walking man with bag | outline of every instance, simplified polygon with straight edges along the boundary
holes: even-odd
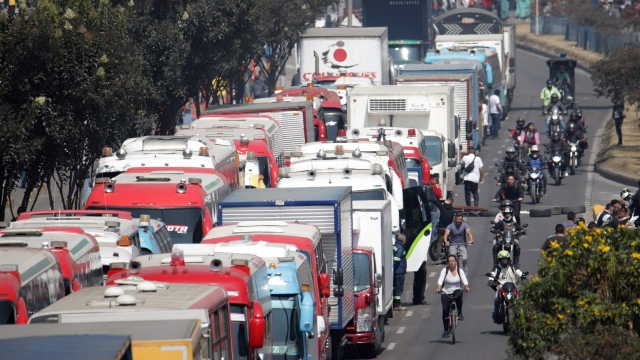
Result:
[[[626,116],[624,113],[624,102],[620,96],[616,95],[612,100],[613,104],[613,117],[614,119],[616,132],[618,136],[618,146],[623,146],[622,139],[622,128],[621,128],[623,121]]]
[[[464,172],[465,201],[467,206],[471,206],[471,194],[474,198],[474,206],[478,206],[479,202],[478,185],[483,180],[483,163],[480,157],[476,156],[476,148],[469,148],[468,153],[461,160],[461,168]]]

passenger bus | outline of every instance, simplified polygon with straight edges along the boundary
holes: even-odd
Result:
[[[199,243],[203,236],[216,224],[217,203],[224,198],[232,191],[225,178],[217,175],[210,169],[186,169],[182,170],[151,168],[132,168],[112,179],[99,179],[89,197],[85,208],[89,210],[103,209],[129,211],[136,217],[143,215],[148,215],[152,218],[161,220],[166,224],[173,243]]]
[[[55,255],[50,250],[19,247],[1,247],[0,252],[0,325],[15,324],[26,324],[30,316],[59,300],[65,296],[65,288],[59,263]]]
[[[235,359],[232,355],[233,342],[230,324],[231,316],[227,293],[220,286],[188,284],[174,284],[158,283],[141,280],[127,280],[113,286],[87,288],[66,297],[52,306],[37,313],[30,319],[29,324],[58,324],[117,323],[125,334],[128,330],[127,322],[145,323],[148,332],[154,332],[154,320],[159,327],[162,321],[173,321],[194,319],[200,320],[202,332],[198,339],[201,346],[200,359]],[[257,319],[251,323],[257,325],[250,330],[260,335],[261,320]]]
[[[220,286],[226,290],[229,295],[234,349],[233,348],[234,359],[247,359],[252,360],[271,359],[273,335],[272,330],[272,310],[268,285],[268,276],[264,261],[256,256],[216,252],[214,245],[194,244],[176,244],[171,254],[161,254],[138,257],[131,262],[128,269],[111,275],[108,280],[107,285],[125,281],[131,277],[172,284],[203,284]],[[253,319],[261,319],[260,332],[253,333],[253,327],[251,323]]]
[[[65,296],[86,287],[103,285],[103,272],[98,243],[94,237],[77,227],[39,227],[35,228],[1,229],[0,234],[0,247],[12,248],[16,247],[41,248],[48,248],[57,258],[63,277],[64,290]]]
[[[320,330],[324,326],[327,331],[319,331],[317,336],[318,348],[322,350],[323,358],[331,354],[331,347],[328,324],[329,320],[329,308],[328,299],[330,295],[330,289],[329,276],[322,246],[322,237],[318,228],[312,225],[292,223],[277,221],[261,221],[255,222],[247,221],[231,225],[218,226],[210,231],[202,242],[204,244],[217,244],[233,242],[251,237],[251,242],[261,242],[290,245],[307,256],[310,260],[313,278],[313,289],[318,327]]]

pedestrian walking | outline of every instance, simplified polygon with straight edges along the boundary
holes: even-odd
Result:
[[[461,168],[464,172],[464,184],[466,205],[471,207],[471,195],[473,195],[474,201],[474,206],[478,206],[479,202],[478,185],[483,180],[483,163],[480,157],[476,156],[476,148],[469,148],[468,153],[461,160]]]
[[[300,67],[297,67],[296,73],[294,74],[292,78],[291,85],[293,87],[298,86],[301,84],[300,77]]]
[[[482,146],[486,146],[486,139],[490,136],[491,126],[492,124],[490,115],[489,110],[489,100],[487,99],[483,99],[482,107],[483,125],[483,133]]]
[[[473,237],[470,228],[466,222],[464,222],[462,213],[457,213],[454,217],[454,221],[446,227],[444,238],[444,243],[449,249],[449,254],[455,256],[456,256],[459,249],[462,256],[463,264],[463,268],[466,272],[467,266],[467,244],[473,244]]]
[[[492,125],[491,126],[491,136],[494,140],[498,138],[498,131],[502,115],[502,110],[500,100],[500,90],[496,89],[493,95],[490,96],[489,101],[489,106]]]
[[[401,301],[404,285],[407,264],[406,261],[406,252],[404,248],[406,241],[406,237],[402,234],[397,234],[395,242],[393,246],[394,274],[393,289],[393,311],[405,311],[406,307],[402,306]]]
[[[624,103],[623,99],[619,96],[615,96],[612,100],[613,104],[613,120],[614,118],[616,132],[618,136],[618,146],[623,146],[622,137],[622,127],[623,121],[626,116],[624,113]]]

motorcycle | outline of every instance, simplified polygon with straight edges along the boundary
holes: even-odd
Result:
[[[517,231],[514,232],[509,230],[501,232],[493,229],[489,231],[495,235],[496,235],[494,241],[500,246],[500,251],[505,250],[510,252],[511,259],[515,259],[514,249],[513,245],[516,239],[519,240],[519,236],[527,234],[525,230]],[[528,227],[528,224],[523,224],[522,227],[524,228]],[[495,221],[490,221],[491,225],[495,225]],[[494,263],[494,267],[498,265]]]
[[[552,177],[555,181],[555,185],[559,186],[564,176],[562,172],[562,163],[564,162],[562,154],[560,151],[555,151],[552,155],[549,161],[550,165],[550,170]]]
[[[499,301],[498,322],[503,325],[503,330],[506,335],[509,332],[511,323],[512,313],[510,313],[510,309],[509,302],[513,299],[519,298],[520,294],[518,287],[521,281],[525,280],[529,272],[523,272],[523,273],[516,283],[510,282],[506,282],[502,284],[497,294]],[[485,274],[494,280],[495,283],[499,283],[499,279],[490,273]]]
[[[526,182],[528,191],[532,200],[532,204],[539,203],[542,196],[544,196],[543,191],[544,182],[543,178],[544,174],[542,169],[535,167],[531,168],[528,168],[526,176]]]
[[[549,114],[549,112],[545,115],[549,115],[547,121],[549,124],[549,131],[546,133],[549,138],[555,132],[563,133],[562,125],[562,121],[561,113],[558,106],[554,106]]]
[[[580,160],[581,154],[581,150],[579,144],[580,144],[580,140],[575,141],[577,142],[572,142],[568,141],[569,147],[570,147],[569,156],[569,171],[570,175],[575,175],[575,168],[578,167]]]

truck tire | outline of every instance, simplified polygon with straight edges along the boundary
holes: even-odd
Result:
[[[572,206],[562,207],[561,209],[561,213],[563,214],[567,214],[572,211],[577,214],[586,213],[586,207],[583,205],[579,205],[581,206]]]
[[[361,357],[367,359],[372,359],[377,357],[381,350],[382,346],[382,328],[379,326],[377,326],[375,332],[375,336],[372,344],[367,344],[358,346],[358,352]],[[380,316],[377,324],[380,324],[380,320],[384,321]]]
[[[531,209],[529,214],[531,218],[532,217],[550,217],[551,215],[551,209],[547,208],[543,209],[536,208],[532,209]]]

